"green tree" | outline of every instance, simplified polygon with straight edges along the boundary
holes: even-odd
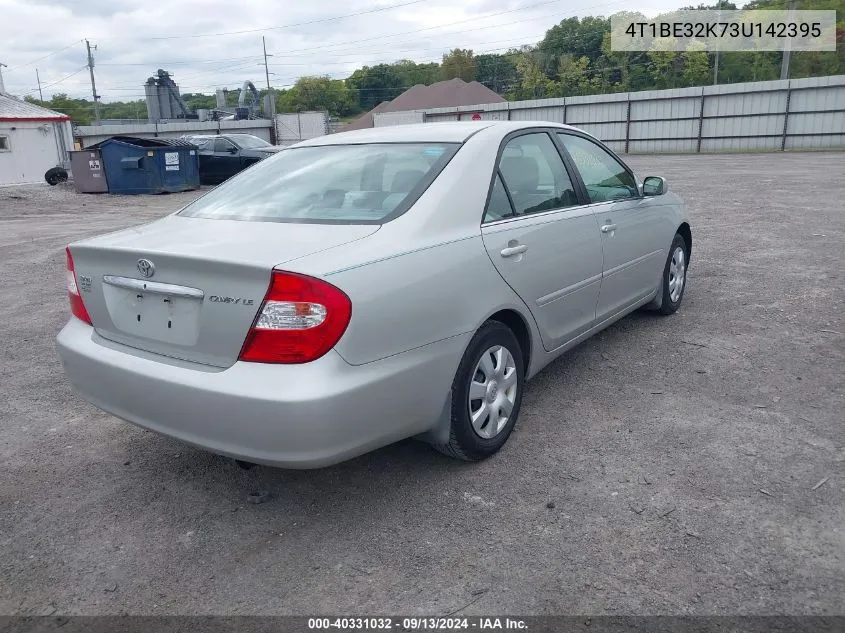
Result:
[[[207,95],[199,93],[185,93],[180,96],[189,108],[193,110],[202,109],[213,109],[217,107],[216,95]],[[229,94],[233,93],[237,94],[237,91],[226,91],[227,95],[227,103],[230,98]],[[237,100],[236,96],[232,104],[233,106]]]
[[[647,54],[650,62],[649,68],[652,78],[654,87],[660,89],[673,88],[678,86],[678,81],[680,58],[675,49],[675,38],[661,38],[655,40]]]
[[[557,73],[560,56],[569,55],[576,59],[587,57],[590,62],[595,61],[601,53],[601,46],[605,32],[611,31],[609,18],[588,16],[584,18],[573,17],[565,19],[548,30],[543,39],[537,46],[539,64],[549,77],[553,77]]]
[[[392,68],[396,75],[400,77],[402,86],[407,87],[413,86],[418,84],[429,85],[439,81],[440,67],[438,63],[434,62],[418,64],[411,60],[401,60],[391,64]]]
[[[444,54],[440,67],[440,74],[442,79],[446,80],[454,78],[460,78],[468,82],[475,81],[477,72],[477,63],[472,50],[455,48],[448,53]]]
[[[709,83],[710,77],[710,72],[709,59],[704,43],[692,42],[682,54],[683,71],[682,72],[682,81],[685,86],[701,86]]]
[[[559,87],[558,96],[582,95],[594,93],[598,87],[599,79],[590,77],[590,60],[585,56],[575,59],[571,55],[565,54],[559,58],[558,75],[558,81]]]
[[[515,86],[519,81],[519,75],[517,71],[514,54],[484,54],[476,56],[477,68],[476,80],[491,89],[500,94],[506,93],[510,87]]]
[[[380,64],[375,66],[366,66],[355,71],[346,81],[348,87],[354,92],[359,106],[362,110],[367,111],[384,101],[390,101],[399,95],[408,87],[405,83],[402,76],[395,66],[388,64]]]
[[[24,100],[67,115],[76,125],[89,125],[93,118],[94,102],[83,99],[72,99],[63,93],[53,95],[49,101],[41,102],[27,95]]]
[[[328,76],[301,77],[291,89],[281,93],[277,99],[277,109],[281,112],[290,112],[314,110],[325,110],[334,116],[347,116],[358,111],[354,95],[347,85],[345,81],[332,79]]]
[[[512,99],[534,99],[546,97],[555,92],[555,83],[547,77],[540,67],[531,51],[523,51],[516,63],[517,71],[521,81],[507,96]]]

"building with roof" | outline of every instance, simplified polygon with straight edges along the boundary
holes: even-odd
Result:
[[[0,90],[0,185],[35,183],[44,181],[46,172],[53,167],[67,165],[69,149],[73,147],[73,142],[70,118],[66,115],[23,101]]]
[[[458,78],[427,85],[417,84],[389,102],[382,102],[373,109],[339,131],[347,131],[374,127],[374,114],[379,113],[410,111],[442,107],[452,107],[504,102],[505,98],[476,81],[468,83]]]

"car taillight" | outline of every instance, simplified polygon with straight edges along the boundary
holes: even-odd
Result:
[[[77,283],[72,255],[68,246],[66,249],[66,258],[67,262],[66,269],[66,276],[68,291],[68,295],[71,311],[74,316],[79,319],[90,325],[92,324],[91,319],[80,295]]]
[[[331,284],[313,277],[287,272],[273,271],[269,289],[241,351],[240,360],[251,362],[297,364],[316,360],[331,350],[346,330],[351,317],[351,302],[347,295]]]

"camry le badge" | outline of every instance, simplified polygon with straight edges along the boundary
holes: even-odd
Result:
[[[137,264],[137,268],[141,275],[147,278],[151,278],[155,273],[155,266],[150,260],[142,258],[138,260]]]

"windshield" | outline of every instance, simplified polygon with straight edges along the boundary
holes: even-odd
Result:
[[[273,147],[270,143],[258,137],[245,134],[234,134],[226,136],[242,149],[250,149],[268,147]]]
[[[334,223],[384,223],[406,211],[435,178],[458,149],[458,144],[434,143],[336,145],[287,149],[250,167],[183,209],[178,215],[190,217],[252,221]]]

